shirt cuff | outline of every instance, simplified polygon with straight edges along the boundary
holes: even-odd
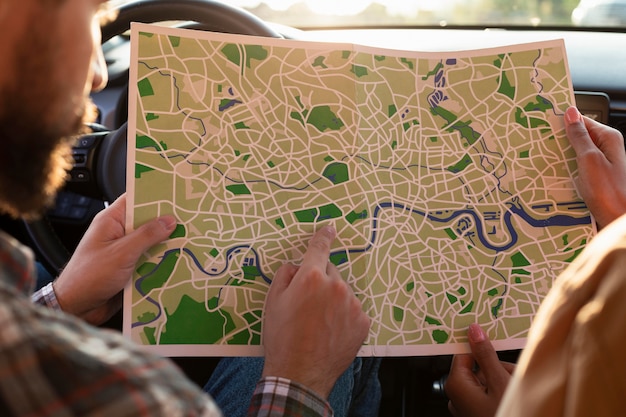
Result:
[[[53,287],[53,283],[51,282],[31,295],[31,301],[36,304],[42,305],[54,310],[62,310],[59,304]]]
[[[284,378],[274,377],[265,377],[258,382],[251,401],[250,407],[248,411],[248,417],[258,416],[269,417],[285,416],[286,417],[333,417],[333,411],[327,401],[305,386]]]

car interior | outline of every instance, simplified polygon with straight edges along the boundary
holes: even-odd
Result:
[[[109,72],[109,82],[106,89],[91,96],[99,110],[100,117],[91,134],[78,138],[74,151],[74,166],[68,174],[67,186],[58,194],[55,206],[41,219],[28,222],[0,216],[0,227],[33,249],[42,268],[54,277],[67,261],[80,238],[96,214],[125,191],[126,165],[126,123],[128,116],[128,70],[130,62],[130,43],[128,31],[132,22],[165,24],[201,30],[269,37],[330,42],[347,42],[396,49],[419,51],[446,51],[475,49],[553,39],[564,39],[577,105],[581,112],[626,133],[626,38],[626,7],[612,9],[612,17],[604,22],[601,17],[608,7],[625,3],[616,1],[579,1],[540,0],[528,1],[450,0],[434,2],[414,1],[346,1],[342,7],[328,1],[295,1],[140,0],[113,2],[119,10],[117,18],[102,27],[102,44]],[[379,375],[382,387],[381,416],[449,416],[443,386],[451,361],[451,355],[414,357],[385,357]],[[174,359],[192,379],[202,386],[218,358],[181,357]],[[500,352],[501,359],[514,362],[520,354],[518,350]],[[120,329],[121,317],[117,316],[107,326]]]

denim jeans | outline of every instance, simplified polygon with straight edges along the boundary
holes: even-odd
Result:
[[[381,358],[356,358],[350,366],[338,379],[328,399],[336,417],[377,417],[381,398],[381,389],[378,377],[378,371]],[[223,358],[218,364],[204,388],[214,399],[221,409],[225,417],[245,417],[252,394],[261,375],[264,362],[263,358],[257,357],[238,357],[236,358]]]

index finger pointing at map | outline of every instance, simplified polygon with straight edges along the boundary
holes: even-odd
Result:
[[[331,245],[336,235],[336,230],[331,226],[325,226],[316,232],[309,242],[308,247],[303,259],[301,269],[307,269],[318,266],[323,266],[324,271],[329,258]]]

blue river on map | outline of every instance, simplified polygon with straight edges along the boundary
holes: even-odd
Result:
[[[451,210],[430,213],[410,208],[402,204],[389,202],[381,202],[375,206],[372,217],[372,232],[368,243],[365,247],[349,249],[348,254],[364,253],[374,247],[377,237],[377,228],[380,214],[383,210],[390,209],[404,210],[416,215],[422,216],[435,223],[449,223],[462,216],[470,216],[474,220],[477,237],[483,246],[496,252],[508,250],[518,242],[518,235],[512,223],[512,216],[516,215],[532,227],[551,227],[556,226],[563,227],[583,225],[592,223],[589,215],[578,217],[559,214],[540,219],[536,219],[526,212],[516,199],[508,204],[509,208],[503,215],[503,221],[511,240],[500,245],[493,244],[487,238],[485,229],[482,222],[482,218],[473,209]],[[162,307],[157,301],[143,293],[141,288],[142,282],[153,274],[167,257],[176,253],[185,253],[190,257],[199,271],[208,276],[219,276],[225,273],[229,268],[233,257],[243,251],[249,251],[253,255],[246,257],[250,263],[257,266],[260,276],[266,283],[271,284],[271,279],[261,269],[261,260],[258,252],[250,245],[238,245],[226,250],[226,264],[221,271],[206,271],[194,253],[189,248],[179,248],[171,249],[163,253],[160,263],[150,272],[138,278],[135,282],[135,288],[138,293],[159,310],[155,317],[148,321],[132,323],[132,327],[142,326],[158,320],[162,313]],[[579,202],[572,202],[572,204],[579,204]]]

